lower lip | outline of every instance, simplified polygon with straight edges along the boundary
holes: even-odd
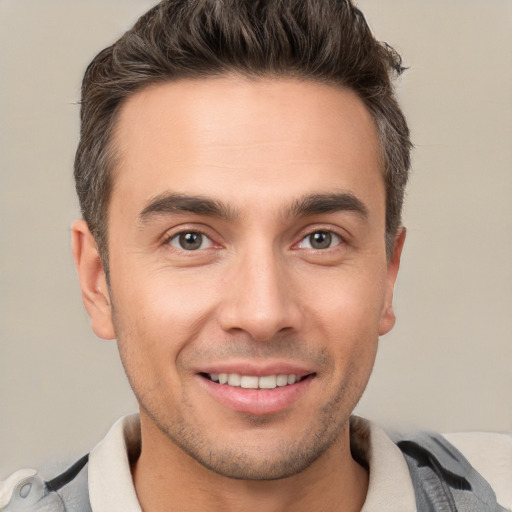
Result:
[[[221,384],[209,380],[197,374],[197,377],[213,398],[225,406],[237,412],[259,415],[276,413],[287,409],[300,399],[309,387],[314,377],[309,376],[294,384],[272,389],[248,389]]]

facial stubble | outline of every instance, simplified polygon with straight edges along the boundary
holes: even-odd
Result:
[[[349,371],[345,380],[341,383],[333,397],[317,412],[315,421],[309,425],[301,435],[295,439],[281,435],[276,442],[275,432],[279,430],[279,422],[286,422],[287,411],[271,415],[259,416],[240,413],[239,420],[248,435],[236,436],[237,443],[223,437],[224,432],[219,432],[215,438],[204,433],[192,419],[199,414],[183,391],[181,401],[182,413],[172,415],[172,411],[166,411],[168,415],[158,414],[161,409],[153,393],[146,393],[137,386],[129,369],[131,365],[125,359],[126,354],[121,351],[123,363],[132,388],[142,410],[164,436],[187,456],[218,475],[238,480],[275,480],[290,477],[304,471],[346,435],[346,431],[349,427],[349,417],[359,398],[355,392],[359,387],[351,379],[357,372]],[[311,416],[310,411],[302,411],[305,417]]]

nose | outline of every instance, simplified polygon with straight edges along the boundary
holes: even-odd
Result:
[[[299,330],[302,323],[302,312],[300,307],[298,293],[291,274],[291,269],[287,268],[286,262],[270,249],[262,250],[252,250],[239,260],[227,283],[223,302],[220,309],[219,318],[221,326],[227,332],[245,332],[253,339],[259,341],[270,341],[277,333],[291,332]]]

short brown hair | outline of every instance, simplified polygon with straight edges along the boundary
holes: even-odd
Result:
[[[164,0],[144,14],[117,42],[101,51],[88,66],[82,84],[80,140],[75,159],[75,180],[82,213],[96,240],[105,269],[108,273],[108,206],[113,184],[115,153],[111,140],[119,110],[125,99],[150,84],[187,78],[211,77],[234,72],[250,77],[283,76],[311,80],[351,89],[361,98],[371,114],[377,127],[382,152],[386,190],[386,244],[388,255],[392,252],[394,238],[401,223],[401,211],[410,163],[411,144],[406,120],[395,98],[391,78],[402,73],[401,58],[392,48],[374,38],[361,12],[348,0]]]

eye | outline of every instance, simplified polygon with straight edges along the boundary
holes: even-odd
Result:
[[[171,246],[181,250],[190,251],[195,251],[201,249],[205,249],[213,246],[213,243],[211,239],[202,233],[193,231],[187,232],[182,232],[170,238],[168,242]]]
[[[310,234],[303,238],[299,244],[300,249],[301,248],[320,250],[327,249],[339,245],[342,241],[341,237],[333,232],[327,231],[317,231]]]

